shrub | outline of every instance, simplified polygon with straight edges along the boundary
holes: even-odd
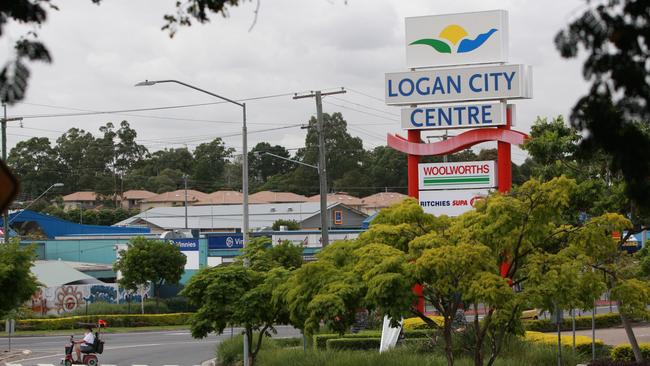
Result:
[[[589,363],[589,366],[650,366],[650,361],[645,361],[641,363],[637,363],[633,361],[618,361],[607,359],[602,359],[604,360],[599,360],[593,361]]]
[[[635,361],[631,346],[628,344],[623,344],[616,346],[612,349],[611,354],[611,359],[618,361]],[[643,343],[639,345],[644,359],[650,359],[650,343]]]
[[[163,299],[161,305],[165,305],[169,312],[175,312],[173,313],[182,312],[196,312],[197,308],[189,303],[188,298],[182,296],[170,297],[172,298]]]
[[[98,302],[94,303],[88,304],[87,308],[84,306],[66,315],[71,316],[98,315],[121,314],[141,314],[141,304],[138,302],[133,302],[129,305],[128,303],[118,304],[113,304],[102,302]],[[165,303],[162,301],[157,309],[155,301],[149,301],[144,302],[144,310],[145,314],[161,314],[170,313],[170,311]]]
[[[78,316],[57,318],[45,319],[21,319],[16,321],[16,330],[55,330],[78,329],[82,327],[78,323],[96,323],[100,318],[107,322],[109,327],[129,327],[152,326],[160,326],[183,325],[188,324],[192,313],[176,313],[174,314],[146,314],[100,315]],[[3,322],[0,327],[5,327]]]
[[[271,342],[275,344],[277,347],[281,348],[302,347],[303,339],[300,337],[294,337],[292,338],[274,338]]]
[[[243,354],[243,335],[238,335],[232,338],[227,339],[218,344],[216,348],[216,358],[219,365],[225,366],[229,366],[237,364],[242,362]]]
[[[557,345],[557,333],[545,333],[530,331],[526,331],[524,338],[525,341],[555,346]],[[591,354],[592,348],[592,339],[587,336],[576,335],[576,352],[583,354]],[[573,337],[570,335],[561,335],[561,344],[565,347],[573,347]],[[605,346],[603,341],[599,339],[596,339],[597,352],[602,350]]]
[[[414,317],[412,318],[408,318],[404,320],[402,324],[404,330],[426,329],[430,329],[429,325],[425,321],[418,317]],[[444,323],[444,318],[440,316],[428,316],[428,318],[432,320],[441,327]]]
[[[537,319],[539,320],[524,321],[525,328],[530,331],[547,332],[551,332],[556,331],[556,325],[552,323],[550,319]],[[613,314],[604,314],[596,315],[595,320],[596,328],[608,328],[620,325],[621,324],[620,315],[611,313]],[[576,329],[591,329],[592,324],[592,320],[591,316],[578,316],[576,319]],[[572,330],[572,318],[564,318],[561,325],[561,329],[565,331]]]
[[[313,347],[317,350],[322,350],[326,349],[327,341],[331,339],[339,339],[343,338],[350,339],[355,339],[374,338],[379,340],[381,337],[381,332],[377,331],[362,331],[355,334],[345,334],[341,335],[337,334],[317,334],[313,336]],[[435,330],[427,329],[421,329],[417,330],[405,330],[403,333],[405,339],[427,339],[434,335]]]
[[[380,338],[337,338],[335,339],[330,339],[326,341],[326,350],[374,350],[379,349],[380,343]]]

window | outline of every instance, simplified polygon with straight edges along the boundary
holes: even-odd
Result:
[[[334,224],[337,225],[342,225],[343,223],[343,213],[341,210],[338,210],[334,211]]]

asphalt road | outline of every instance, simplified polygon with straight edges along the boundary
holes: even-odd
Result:
[[[231,337],[229,330],[221,335],[211,335],[203,339],[196,339],[192,338],[189,331],[179,331],[153,332],[110,334],[102,335],[105,345],[104,353],[98,357],[101,365],[141,365],[156,366],[171,365],[188,366],[199,365],[204,361],[214,358],[216,344]],[[34,366],[59,365],[64,353],[64,347],[69,341],[69,336],[48,336],[46,337],[21,337],[12,339],[12,349],[23,349],[30,350],[31,354],[25,356],[18,360],[12,360],[8,365]],[[277,337],[292,337],[300,335],[299,331],[287,326],[279,326]],[[6,337],[0,337],[0,349],[6,349],[7,343]],[[235,328],[234,334],[241,330]],[[74,338],[81,337],[77,333]]]

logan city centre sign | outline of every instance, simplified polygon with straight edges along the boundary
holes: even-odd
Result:
[[[446,103],[472,101],[507,99],[525,99],[532,98],[532,71],[530,66],[520,65],[505,65],[426,70],[424,71],[389,73],[385,75],[386,104],[391,105],[425,104],[430,103]]]
[[[442,215],[453,216],[458,216],[474,208],[477,202],[489,194],[489,189],[476,189],[474,190],[456,190],[434,191],[420,191],[419,196],[420,206],[423,208],[424,212],[438,216]]]
[[[494,161],[475,161],[473,162],[461,162],[443,163],[419,164],[419,182],[420,196],[424,190],[474,188],[491,188],[496,186],[496,170]]]
[[[508,53],[508,19],[507,12],[503,10],[467,13],[412,17],[405,19],[406,43],[406,63],[408,68],[432,67],[482,63],[503,63],[507,61]]]
[[[439,106],[430,106],[410,108],[403,108],[401,111],[401,124],[403,129],[441,129],[462,128],[489,127],[505,125],[506,121],[506,103],[485,103],[483,104],[466,104]]]

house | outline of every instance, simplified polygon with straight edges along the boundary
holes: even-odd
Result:
[[[305,196],[290,192],[282,192],[264,191],[260,191],[249,196],[249,200],[252,202],[261,203],[292,203],[307,202],[308,198]]]
[[[200,201],[207,199],[208,195],[202,192],[188,189],[187,191],[182,189],[170,192],[165,192],[143,200],[141,202],[141,210],[144,211],[151,208],[162,207],[171,207],[184,206],[186,191],[187,193],[187,198],[188,206]]]
[[[301,229],[308,230],[320,229],[320,204],[316,202],[301,203],[255,204],[249,206],[249,226],[252,231],[268,230],[279,219],[297,221]],[[240,231],[243,219],[243,205],[213,205],[189,206],[187,212],[188,229],[196,229],[203,233],[214,232],[235,232]],[[139,227],[149,227],[153,233],[160,233],[171,230],[185,228],[185,209],[181,207],[156,207],[115,224],[114,226]],[[342,203],[336,203],[328,204],[328,213],[331,229],[359,229],[367,215]]]
[[[361,199],[350,195],[345,192],[339,192],[335,193],[331,193],[327,195],[327,204],[336,203],[342,203],[349,207],[359,210],[363,207],[363,203]],[[307,202],[320,202],[320,195],[315,195],[308,198]]]
[[[141,204],[143,200],[156,196],[157,194],[149,191],[143,190],[128,190],[123,193],[120,199],[120,203],[121,207],[128,210],[137,209],[139,210],[141,208]]]
[[[95,192],[85,191],[79,191],[63,196],[64,210],[67,211],[73,209],[90,209],[95,208],[98,204],[98,197]]]
[[[243,195],[241,192],[229,190],[221,190],[206,195],[206,197],[198,201],[193,203],[194,206],[209,205],[225,205],[242,204],[243,200]]]
[[[388,207],[392,205],[400,202],[409,196],[400,193],[394,192],[381,192],[369,196],[362,199],[363,207],[362,205],[361,210],[367,214],[371,215],[379,211],[384,208]]]

